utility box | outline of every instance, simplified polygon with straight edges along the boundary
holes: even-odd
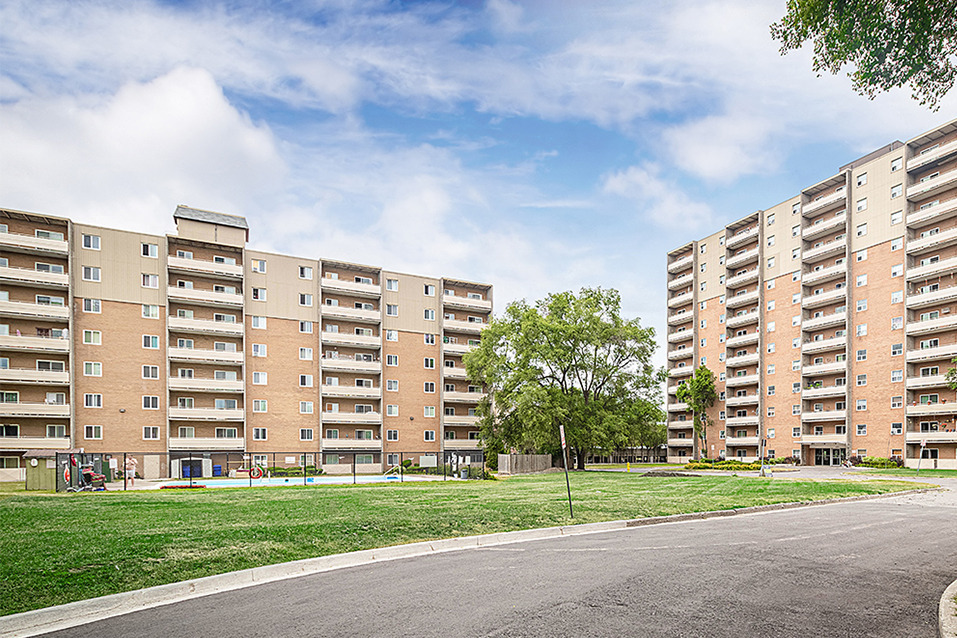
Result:
[[[55,450],[31,450],[22,455],[26,464],[25,472],[26,480],[25,489],[33,491],[54,491],[57,486],[57,463]]]

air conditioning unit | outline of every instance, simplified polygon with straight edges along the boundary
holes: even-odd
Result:
[[[950,312],[950,308],[945,308],[940,311],[940,314],[949,314]]]

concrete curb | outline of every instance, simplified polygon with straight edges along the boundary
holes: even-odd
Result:
[[[939,638],[957,638],[957,602],[954,601],[957,596],[957,579],[954,582],[949,585],[942,595],[939,603],[938,618],[938,628]]]
[[[307,559],[249,569],[110,595],[12,615],[0,618],[0,638],[28,637],[78,626],[116,616],[205,596],[277,581],[351,567],[440,553],[568,536],[624,530],[630,528],[666,523],[679,523],[721,517],[867,500],[944,490],[937,487],[862,496],[756,506],[730,510],[723,510],[515,531],[421,542]]]

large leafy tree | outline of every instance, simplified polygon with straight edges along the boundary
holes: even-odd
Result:
[[[945,379],[948,383],[948,387],[953,390],[957,390],[957,367],[952,367],[945,373]],[[957,358],[953,358],[951,363],[957,364]]]
[[[480,427],[486,447],[497,446],[521,450],[555,452],[560,448],[559,425],[564,423],[568,445],[575,453],[579,469],[584,469],[586,455],[593,450],[636,445],[649,422],[660,423],[663,415],[658,407],[663,371],[650,364],[656,346],[653,329],[641,327],[638,319],[624,320],[620,312],[620,297],[617,291],[585,288],[578,293],[564,292],[550,295],[531,306],[523,301],[510,304],[501,318],[495,318],[483,331],[481,344],[464,358],[470,378],[487,386],[490,399],[480,404]]]
[[[800,48],[808,40],[813,41],[813,70],[836,74],[847,65],[854,67],[849,73],[855,91],[872,99],[878,93],[909,84],[914,98],[936,110],[939,101],[953,86],[957,69],[957,3],[952,0],[788,0],[786,16],[771,26],[771,35],[781,43],[781,54]]]
[[[677,388],[676,397],[680,402],[686,403],[693,413],[693,427],[696,435],[694,454],[695,459],[700,458],[700,452],[703,448],[707,456],[707,428],[709,421],[707,414],[707,409],[713,406],[717,398],[714,374],[709,368],[702,366],[694,371],[693,375],[686,380]]]

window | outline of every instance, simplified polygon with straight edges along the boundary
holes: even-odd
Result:
[[[767,374],[774,374],[775,372],[775,364],[768,364],[767,369]]]
[[[252,300],[259,301],[266,301],[266,288],[259,288],[253,287],[251,294]]]
[[[82,234],[82,244],[83,248],[93,250],[100,250],[100,236],[96,235],[86,234]]]
[[[435,383],[433,382],[424,382],[423,392],[428,393],[434,393],[435,391]]]
[[[255,385],[267,385],[268,381],[268,372],[254,371],[252,374],[252,383]]]
[[[102,363],[98,362],[86,361],[84,364],[84,376],[91,376],[98,377],[102,376]]]
[[[434,441],[435,441],[435,431],[433,430],[428,430],[424,431],[424,440],[429,442]]]
[[[867,360],[867,352],[866,348],[861,350],[857,350],[856,353],[856,360],[859,361],[863,361]]]
[[[769,397],[775,395],[775,386],[771,385],[767,387],[767,391]]]
[[[801,408],[800,404],[792,404],[792,415],[800,415],[801,412]],[[800,385],[799,383],[798,386]]]
[[[768,322],[767,327],[767,332],[774,332],[775,330],[775,322]]]
[[[313,321],[299,321],[299,332],[309,334],[313,333]]]
[[[867,334],[867,324],[860,324],[856,326],[856,336],[866,336]]]
[[[769,226],[774,224],[775,220],[775,214],[770,212],[767,216],[767,225]]]
[[[891,382],[903,382],[904,378],[903,377],[903,370],[892,370],[891,377]]]
[[[796,237],[800,235],[801,230],[801,226],[800,225],[796,225],[791,228],[792,236],[792,237]]]
[[[903,220],[903,211],[897,211],[892,213],[891,212],[890,220],[892,225],[900,224]]]
[[[861,274],[856,277],[856,286],[859,287],[863,286],[867,284],[867,274]]]
[[[858,175],[857,180],[857,186],[862,186],[866,184],[867,182],[867,174],[868,173],[864,172]]]
[[[432,334],[425,334],[424,337],[424,344],[427,345],[435,345],[436,341],[436,335]]]
[[[398,380],[390,379],[386,381],[386,391],[397,392],[399,388],[399,384]]]
[[[82,269],[82,280],[87,281],[97,282],[101,281],[101,270],[99,267],[83,266]]]
[[[892,423],[891,428],[890,435],[901,435],[903,432],[903,423]]]
[[[792,393],[800,393],[801,391],[801,386],[800,382],[795,382],[793,383],[792,384]]]
[[[142,409],[147,410],[159,410],[159,396],[148,395],[144,395],[142,398]]]
[[[259,273],[266,273],[266,260],[253,259],[251,262],[251,266],[252,272]]]
[[[97,299],[93,299],[83,298],[83,312],[88,313],[101,313],[101,300]]]
[[[313,428],[301,428],[299,431],[299,439],[302,441],[313,441]]]
[[[159,336],[155,335],[142,335],[142,342],[143,348],[150,349],[159,349]]]
[[[305,293],[299,293],[299,306],[310,307],[313,305],[313,295]]]
[[[902,184],[898,184],[891,187],[890,194],[891,199],[900,197],[903,193]]]
[[[435,367],[435,359],[430,357],[426,357],[428,358],[424,358],[424,368],[429,369],[434,369]]]
[[[103,405],[102,394],[94,393],[88,393],[84,395],[84,407],[89,408],[102,408]]]
[[[97,440],[102,439],[102,426],[98,425],[85,425],[84,428],[84,438]]]
[[[312,280],[313,278],[313,268],[306,266],[298,266],[299,274],[299,279]]]
[[[903,302],[903,291],[896,291],[891,293],[891,303],[894,304]]]
[[[775,300],[771,300],[767,302],[767,307],[768,311],[771,311],[775,309]]]
[[[252,357],[267,357],[267,344],[258,344],[252,343]]]
[[[894,409],[903,408],[903,396],[891,396],[891,408]]]
[[[865,411],[867,408],[867,400],[865,399],[857,399],[856,402],[856,410],[859,411]]]
[[[313,348],[301,347],[299,349],[299,360],[313,360]]]
[[[398,366],[398,355],[392,354],[386,354],[386,366]]]
[[[861,374],[856,376],[856,385],[859,386],[866,386],[867,384],[867,375],[865,374]]]
[[[891,356],[898,356],[903,354],[903,344],[893,344],[891,350]]]
[[[903,265],[901,264],[891,266],[891,278],[903,276]]]
[[[142,317],[144,318],[159,319],[159,305],[143,304],[141,312],[142,312]]]
[[[429,418],[435,418],[435,406],[424,406],[423,411],[423,416]]]
[[[141,246],[141,256],[151,258],[158,258],[158,244],[142,243]]]
[[[769,291],[770,290],[775,288],[775,280],[771,280],[766,282],[766,287]]]
[[[391,291],[399,291],[399,283],[397,279],[386,279],[386,290]]]
[[[857,424],[856,427],[856,432],[857,436],[863,436],[867,435],[867,428],[866,424]]]
[[[771,247],[775,245],[775,235],[771,235],[767,237],[767,247]]]
[[[435,320],[435,310],[433,309],[424,309],[424,319],[427,320]]]
[[[399,416],[399,409],[398,405],[392,404],[388,404],[386,407],[386,416]]]
[[[313,375],[309,374],[300,374],[299,377],[299,387],[313,387]]]
[[[891,240],[891,251],[901,250],[903,246],[903,238],[895,238]]]
[[[767,352],[770,353],[774,353],[775,351],[775,344],[770,342],[767,346]]]
[[[394,330],[386,330],[386,341],[398,342],[398,331]]]
[[[398,305],[396,304],[386,304],[386,312],[387,316],[398,316],[399,312]]]
[[[902,157],[898,157],[891,160],[890,168],[891,172],[895,172],[902,169],[903,164]]]
[[[863,261],[867,259],[867,249],[863,249],[857,252],[855,257],[857,262],[859,262]]]
[[[771,257],[767,259],[767,266],[770,270],[770,268],[774,268],[775,264],[775,257]]]
[[[430,284],[424,284],[424,295],[427,296],[435,296],[435,286]]]
[[[857,212],[862,211],[867,209],[867,199],[866,197],[857,201],[856,208]],[[866,223],[865,226],[865,235],[866,233]],[[858,236],[860,236],[860,232],[859,234]]]
[[[267,318],[264,316],[260,316],[250,315],[251,325],[252,329],[267,329]]]
[[[143,365],[142,368],[142,378],[147,379],[159,379],[159,367],[154,365]]]
[[[253,413],[264,413],[268,412],[268,401],[264,399],[254,399],[253,402]]]
[[[867,305],[868,307],[867,300],[865,299],[859,299],[856,303],[856,309],[859,313],[860,312],[867,310]]]
[[[770,417],[774,417],[775,415],[775,408],[773,407],[768,407],[767,410],[767,416]]]
[[[891,320],[891,330],[899,330],[903,328],[903,317],[893,317]]]

